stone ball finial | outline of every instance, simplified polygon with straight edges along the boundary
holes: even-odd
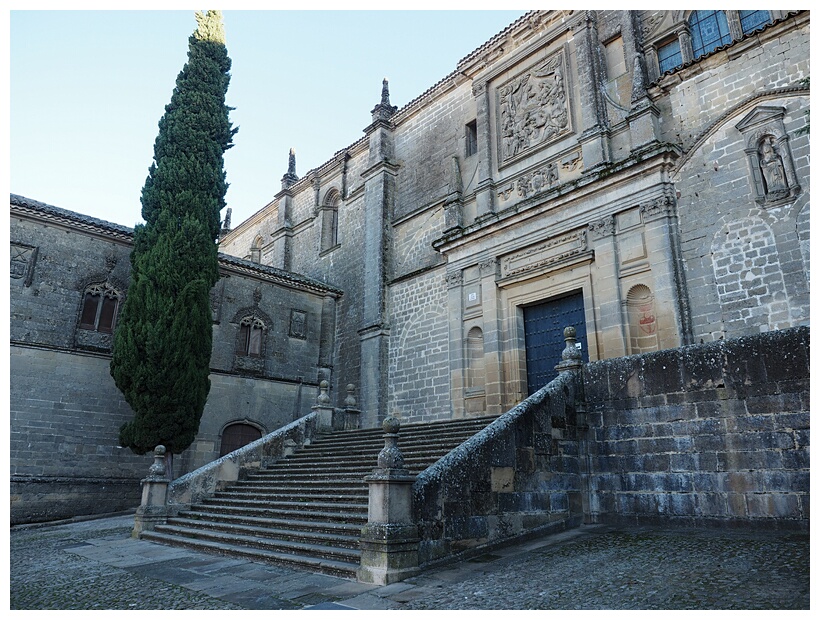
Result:
[[[396,434],[399,432],[400,424],[400,420],[396,417],[392,415],[386,418],[385,418],[382,424],[382,427],[385,432],[391,434]]]
[[[561,355],[562,363],[580,363],[582,359],[581,351],[576,344],[576,328],[572,326],[568,326],[564,328],[563,332],[566,345]]]
[[[572,339],[576,339],[576,328],[573,326],[566,326],[563,331],[563,335],[565,340]]]
[[[319,385],[319,393],[317,397],[317,404],[321,406],[327,406],[330,402],[330,398],[328,394],[329,384],[326,380],[322,380]]]
[[[345,399],[345,407],[349,409],[353,409],[356,407],[357,403],[354,392],[355,392],[355,388],[354,384],[347,384],[346,388],[347,396]]]
[[[154,450],[154,461],[149,469],[149,476],[164,476],[166,470],[164,461],[166,452],[166,448],[162,445],[157,445]]]

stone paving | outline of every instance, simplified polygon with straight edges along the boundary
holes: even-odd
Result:
[[[494,551],[468,561],[434,569],[406,581],[380,587],[242,560],[174,548],[129,538],[133,515],[56,525],[11,528],[10,540],[10,609],[189,609],[193,610],[308,609],[394,609],[417,610],[495,609],[810,609],[809,533],[766,531],[638,528],[630,529],[589,526]]]

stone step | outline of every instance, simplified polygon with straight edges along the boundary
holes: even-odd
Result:
[[[225,514],[241,516],[247,516],[278,519],[295,519],[325,523],[359,523],[363,526],[367,520],[367,505],[356,506],[356,510],[343,511],[339,510],[324,510],[308,509],[304,506],[294,509],[271,508],[266,504],[260,505],[237,505],[213,503],[193,504],[189,510],[199,512],[210,512],[219,511]]]
[[[346,562],[355,564],[359,562],[360,554],[359,550],[339,547],[323,544],[283,540],[275,537],[267,538],[259,530],[252,535],[224,532],[201,528],[195,528],[166,524],[156,526],[154,531],[181,539],[203,540],[207,541],[238,546],[244,546],[267,551],[292,555],[312,556],[326,560]]]
[[[294,490],[290,492],[279,492],[261,491],[256,489],[221,491],[215,493],[211,498],[216,502],[220,503],[224,500],[248,500],[263,501],[271,505],[280,505],[285,503],[302,504],[313,504],[319,502],[331,504],[358,503],[368,504],[368,488],[363,488],[356,494],[334,494],[330,493],[312,494]]]
[[[368,514],[368,486],[364,480],[377,466],[378,454],[384,446],[384,433],[380,428],[361,431],[345,431],[319,437],[292,455],[255,472],[202,500],[155,530],[143,534],[144,539],[355,579],[360,557],[359,539]],[[401,429],[399,443],[407,469],[413,474],[418,474],[493,421],[495,417],[406,426]]]
[[[268,501],[264,499],[235,499],[210,497],[202,500],[202,504],[209,506],[214,506],[257,509],[263,508],[273,510],[292,511],[305,510],[313,512],[327,512],[342,511],[353,514],[360,512],[363,505],[365,514],[367,510],[367,502],[362,503],[342,502],[314,501],[303,502],[295,501]]]
[[[141,539],[222,555],[245,558],[251,561],[264,562],[288,567],[296,569],[325,574],[351,579],[355,579],[359,564],[358,558],[353,562],[331,560],[321,557],[274,552],[264,549],[220,542],[189,538],[182,538],[156,531],[142,533]]]
[[[340,522],[336,523],[327,521],[303,520],[296,518],[279,518],[256,516],[241,514],[233,514],[223,511],[216,512],[187,510],[180,512],[179,517],[194,521],[219,521],[223,523],[229,523],[275,529],[279,528],[292,530],[351,536],[359,536],[364,521],[360,517],[357,522]]]
[[[332,533],[291,529],[288,524],[282,527],[271,527],[260,523],[250,524],[238,522],[232,522],[221,519],[192,519],[186,516],[179,516],[168,520],[167,525],[183,528],[192,531],[202,531],[215,532],[235,536],[250,536],[265,539],[270,539],[301,544],[320,545],[339,548],[359,550],[360,528],[344,530]]]

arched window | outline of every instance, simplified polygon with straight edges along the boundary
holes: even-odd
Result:
[[[84,292],[79,324],[80,329],[95,331],[108,334],[113,333],[116,321],[117,312],[121,296],[120,292],[107,283],[96,283],[87,287]]]
[[[236,351],[236,354],[253,357],[262,357],[264,349],[264,338],[266,331],[266,326],[262,320],[253,316],[249,316],[241,319]]]
[[[224,428],[222,435],[220,449],[220,457],[240,448],[262,437],[262,433],[260,429],[253,425],[244,423],[233,423]]]
[[[322,206],[321,251],[330,250],[338,245],[338,211],[341,200],[339,193],[335,190],[331,190],[327,195]]]
[[[250,253],[250,260],[258,264],[261,263],[261,254],[263,242],[263,239],[261,235],[258,235],[254,241]]]
[[[731,43],[732,39],[725,11],[716,11],[698,10],[693,12],[689,19],[689,23],[692,40],[693,57],[696,59],[712,51],[722,45]]]

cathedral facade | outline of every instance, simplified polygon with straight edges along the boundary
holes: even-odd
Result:
[[[809,11],[530,11],[460,61],[454,71],[401,108],[391,104],[386,81],[363,137],[299,177],[293,154],[277,195],[253,216],[230,229],[226,220],[220,243],[220,280],[212,293],[214,333],[210,395],[196,442],[177,460],[184,474],[311,411],[322,380],[329,383],[330,407],[345,408],[355,394],[363,428],[377,426],[389,414],[413,423],[503,413],[555,377],[566,325],[575,326],[583,361],[595,361],[809,325]],[[111,334],[128,286],[131,230],[11,195],[11,521],[42,520],[136,506],[147,460],[116,446],[118,430],[132,415],[109,375]]]
[[[306,274],[343,288],[335,364],[330,380],[334,402],[340,407],[346,383],[359,384],[364,423],[374,425],[388,413],[419,421],[503,412],[555,376],[563,326],[576,325],[584,360],[598,360],[809,324],[809,143],[808,139],[809,13],[779,11],[533,11],[525,15],[459,62],[456,70],[400,109],[390,104],[387,82],[363,137],[300,179],[293,161],[274,200],[223,238],[222,251],[265,264]]]

